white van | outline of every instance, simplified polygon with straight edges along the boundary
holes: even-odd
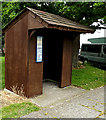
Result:
[[[82,44],[80,58],[80,60],[84,62],[85,60],[94,62],[103,65],[101,66],[106,66],[106,43],[92,43],[94,44],[90,43],[92,44]]]

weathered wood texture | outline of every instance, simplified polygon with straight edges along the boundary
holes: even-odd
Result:
[[[3,28],[2,32],[5,33],[13,26],[25,16],[28,14],[29,10],[25,10],[18,15],[11,21]]]
[[[17,91],[22,89],[19,88],[23,87],[23,91],[24,91],[23,93],[26,97],[27,95],[27,83],[28,79],[26,78],[28,78],[27,69],[28,65],[27,67],[27,63],[28,57],[27,59],[28,47],[28,33],[27,26],[28,22],[27,15],[26,15],[21,19],[13,26],[7,31],[5,35],[6,49],[5,58],[6,62],[5,67],[5,87],[10,90],[13,90],[11,89],[16,88]]]
[[[63,51],[62,66],[62,71],[61,86],[59,87],[64,87],[70,85],[71,85],[72,71],[72,42],[71,38],[67,38],[66,35],[63,41]]]
[[[28,58],[29,56],[28,71],[28,88],[26,89],[30,90],[28,92],[28,97],[35,97],[33,96],[42,94],[43,82],[43,62],[41,63],[36,63],[36,36],[35,34],[30,38],[29,43],[29,53]]]
[[[47,24],[42,22],[44,21],[43,20],[37,16],[35,16],[35,14],[31,12],[29,12],[28,15],[28,29],[30,30],[31,29],[44,28],[48,25]]]

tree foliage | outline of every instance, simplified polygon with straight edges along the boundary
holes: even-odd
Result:
[[[106,23],[105,8],[106,3],[104,2],[3,2],[2,5],[2,23],[3,27],[11,20],[17,15],[24,9],[27,7],[30,7],[35,9],[42,10],[46,12],[48,12],[62,16],[67,18],[81,23],[85,25],[89,26],[94,22],[98,22],[98,20],[98,19],[102,19],[99,22],[99,23],[103,24],[103,22]]]

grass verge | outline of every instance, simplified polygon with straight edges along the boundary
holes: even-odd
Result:
[[[102,70],[93,66],[92,66],[89,64],[85,64],[85,68],[81,69],[74,69],[72,72],[72,85],[80,87],[87,90],[93,89],[98,87],[105,86],[103,85],[106,84],[105,82],[104,84],[104,71],[105,70]]]
[[[8,106],[4,107],[1,109],[0,108],[0,113],[2,110],[2,118],[18,118],[25,115],[34,111],[36,111],[40,110],[40,108],[29,102],[22,102],[24,103],[20,103],[12,104]]]
[[[4,88],[5,88],[5,57],[3,56],[1,57],[0,58],[0,67],[1,65],[0,70],[0,90]],[[2,66],[2,70],[1,68]]]

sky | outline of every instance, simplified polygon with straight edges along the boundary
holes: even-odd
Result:
[[[106,33],[105,35],[106,31],[106,29],[102,29],[100,30],[96,30],[93,34],[89,33],[85,34],[80,34],[80,49],[83,43],[92,43],[87,40],[90,38],[95,38],[106,37]]]

